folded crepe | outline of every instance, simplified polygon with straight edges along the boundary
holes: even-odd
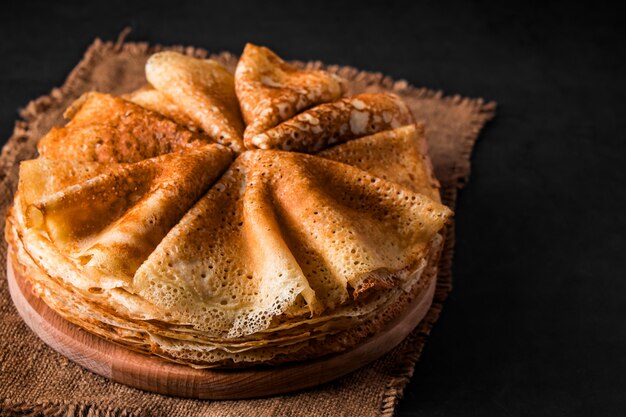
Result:
[[[105,162],[133,162],[170,152],[213,142],[209,137],[193,132],[161,115],[117,97],[101,93],[91,92],[83,95],[68,108],[64,115],[71,121],[61,128],[52,128],[50,132],[41,139],[38,145],[38,152],[42,158]]]
[[[433,168],[428,155],[428,147],[425,137],[425,125],[420,123],[378,133],[323,150],[316,155],[342,162],[362,169],[377,177],[397,183],[414,191],[425,195],[440,203],[439,183],[434,174]],[[385,162],[380,162],[382,156]]]
[[[266,47],[261,47],[248,43],[245,48],[236,68],[235,77],[235,86],[242,112],[246,125],[244,136],[246,147],[254,146],[254,138],[258,135],[312,106],[340,98],[343,92],[342,80],[338,77],[325,71],[299,69],[293,65],[286,63]]]
[[[228,149],[218,144],[210,144],[184,152],[176,152],[130,164],[104,164],[96,162],[39,159],[22,162],[20,169],[20,193],[25,209],[25,220],[30,229],[38,231],[95,282],[95,287],[109,286],[132,279],[135,271],[169,231],[191,207],[200,196],[207,191],[231,162],[232,156]],[[113,283],[104,284],[104,280],[114,279]]]
[[[198,59],[170,51],[153,54],[146,63],[146,77],[149,83],[172,101],[190,119],[212,138],[219,143],[230,147],[237,152],[243,151],[243,144],[242,137],[244,128],[235,91],[233,75],[229,71],[216,61]]]
[[[173,120],[179,124],[184,126],[191,130],[196,131],[200,130],[195,121],[172,99],[169,96],[149,85],[146,85],[136,90],[121,97],[125,99],[145,108],[161,114]]]
[[[291,151],[312,152],[317,152],[329,146],[378,132],[395,128],[414,123],[414,118],[408,107],[397,95],[379,93],[377,94],[361,94],[356,96],[344,98],[335,102],[322,104],[299,114],[285,121],[277,126],[251,138],[248,146],[263,149],[279,149]]]
[[[178,113],[186,100],[161,101],[162,86],[155,85],[121,98],[92,92],[79,99],[68,111],[69,124],[50,132],[40,143],[40,158],[21,163],[18,190],[7,220],[6,234],[15,268],[32,283],[34,290],[53,310],[85,329],[134,350],[196,367],[234,367],[304,360],[352,348],[402,312],[436,274],[443,229],[452,212],[440,202],[437,183],[428,157],[423,125],[414,124],[397,97],[388,95],[360,96],[315,106],[301,115],[323,106],[356,109],[382,118],[376,128],[353,129],[339,140],[301,141],[298,149],[312,154],[285,151],[286,141],[278,140],[274,149],[238,150],[214,143],[204,133],[187,128],[200,119]],[[213,67],[204,60],[172,58],[199,72],[189,79],[211,80]],[[196,86],[195,81],[185,84],[185,96],[205,99],[214,90]],[[329,129],[346,115],[341,112],[323,127]],[[266,65],[283,68],[282,60],[269,60]],[[292,119],[287,119],[266,131],[280,128]],[[244,64],[249,67],[257,64],[250,57]]]

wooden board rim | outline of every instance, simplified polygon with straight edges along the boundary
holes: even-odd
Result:
[[[388,324],[378,333],[349,351],[316,360],[268,368],[251,368],[239,370],[196,369],[170,362],[160,358],[131,351],[88,332],[62,318],[33,293],[29,283],[15,271],[11,262],[12,258],[9,247],[7,259],[7,278],[12,299],[17,311],[32,331],[48,345],[61,354],[85,368],[114,381],[136,388],[165,395],[214,400],[255,398],[288,393],[313,387],[346,375],[376,360],[396,347],[422,320],[431,306],[436,286],[436,275],[430,278],[426,289],[414,300],[406,311]]]

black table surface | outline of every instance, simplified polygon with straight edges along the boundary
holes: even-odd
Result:
[[[470,184],[460,192],[456,215],[457,243],[454,264],[454,288],[434,329],[398,409],[398,415],[441,416],[626,416],[626,67],[624,57],[624,24],[621,14],[597,2],[583,7],[567,2],[512,7],[504,2],[362,2],[351,4],[338,1],[258,3],[138,2],[111,0],[86,9],[59,2],[18,2],[2,6],[0,17],[0,139],[9,138],[20,106],[60,85],[95,36],[112,41],[125,25],[133,28],[129,40],[201,46],[212,51],[229,50],[239,52],[247,41],[269,46],[287,59],[316,60],[382,72],[417,85],[499,102],[498,114],[476,144]]]

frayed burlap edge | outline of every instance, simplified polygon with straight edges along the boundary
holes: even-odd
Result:
[[[1,151],[0,158],[0,202],[3,207],[12,197],[18,178],[7,174],[23,160],[34,157],[36,144],[29,134],[29,125],[38,115],[59,104],[65,97],[76,96],[82,92],[87,72],[109,52],[143,55],[167,49],[202,58],[209,56],[217,58],[228,67],[235,68],[237,56],[227,52],[211,55],[205,50],[196,47],[151,45],[145,42],[124,42],[129,31],[124,29],[116,42],[107,42],[97,39],[90,45],[81,61],[68,76],[62,87],[53,89],[49,94],[31,101],[20,113],[20,120],[16,121],[13,134]],[[306,63],[298,62],[295,64],[312,68],[324,68],[347,79],[361,81],[369,85],[376,85],[400,93],[407,93],[416,98],[433,98],[454,105],[471,107],[475,115],[471,123],[471,128],[461,140],[461,156],[455,165],[452,180],[442,183],[442,201],[450,207],[455,208],[457,191],[466,184],[470,171],[470,156],[474,145],[483,126],[495,116],[496,103],[462,97],[458,95],[446,96],[440,91],[414,87],[404,80],[395,80],[380,73],[361,71],[352,67],[331,65],[326,67],[320,60]],[[442,311],[444,302],[452,289],[452,262],[454,243],[454,222],[446,228],[446,239],[440,262],[437,286],[432,306],[423,321],[397,349],[402,349],[398,366],[393,371],[382,398],[379,414],[384,417],[392,416],[407,384],[413,374],[415,364],[419,358],[427,337]],[[140,411],[108,407],[103,401],[85,403],[67,401],[44,401],[33,404],[16,403],[5,398],[0,407],[0,416],[9,415],[32,416],[38,415],[65,416],[135,416]],[[0,231],[5,227],[0,221]]]
[[[33,404],[15,403],[5,402],[0,410],[0,416],[15,416],[28,417],[43,416],[66,417],[137,417],[141,416],[140,411],[130,411],[120,408],[114,408],[94,403],[84,404],[70,403],[63,401],[47,401]]]

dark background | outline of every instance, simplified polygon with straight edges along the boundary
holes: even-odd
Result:
[[[455,287],[415,369],[397,414],[427,416],[626,416],[626,76],[624,15],[598,2],[579,7],[571,2],[513,6],[496,2],[360,3],[326,2],[263,2],[247,5],[234,1],[216,3],[106,1],[89,9],[58,3],[24,1],[2,6],[0,22],[0,139],[9,138],[20,106],[60,85],[95,36],[112,41],[125,25],[134,28],[129,39],[156,43],[195,45],[214,51],[240,51],[247,40],[271,47],[286,59],[318,60],[381,72],[417,85],[499,102],[497,118],[487,126],[475,149],[470,184],[460,193],[457,210],[457,244],[454,265]]]

